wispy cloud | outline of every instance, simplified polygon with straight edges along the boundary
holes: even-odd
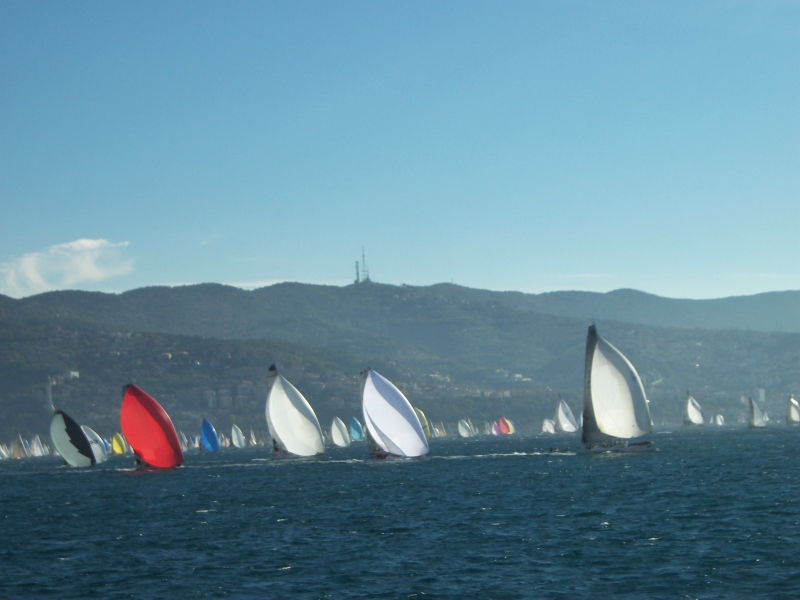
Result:
[[[122,249],[128,246],[128,242],[113,243],[103,239],[80,239],[72,242],[52,246],[43,251],[29,253],[5,263],[0,264],[0,293],[19,298],[51,290],[69,288],[85,282],[95,282],[126,274],[133,270],[133,260],[123,256]]]

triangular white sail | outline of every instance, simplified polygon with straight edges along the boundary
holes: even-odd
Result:
[[[388,380],[370,368],[362,373],[363,379],[362,402],[363,415],[372,451],[377,454],[388,454],[404,457],[419,457],[428,453],[429,447],[421,424],[413,408],[401,391]]]
[[[331,428],[331,440],[334,445],[338,447],[347,447],[350,445],[351,441],[349,433],[345,424],[340,418],[336,417],[333,420]]]
[[[725,424],[725,420],[723,415],[721,414],[717,414],[714,418],[714,424],[718,426],[721,426]]]
[[[572,433],[577,432],[580,428],[574,417],[572,411],[563,398],[559,394],[559,400],[553,421],[554,423],[555,431],[567,433]]]
[[[469,425],[466,420],[462,419],[458,422],[458,432],[461,437],[468,438],[472,436],[472,431]]]
[[[685,426],[704,425],[704,414],[698,402],[693,398],[689,392],[687,392],[687,399],[683,423]]]
[[[762,413],[756,403],[752,398],[748,398],[749,406],[749,411],[748,428],[761,428],[766,427],[766,423]]]
[[[30,453],[32,457],[42,457],[48,454],[45,449],[38,434],[36,434],[32,440],[30,444]]]
[[[587,339],[584,386],[584,413],[582,441],[586,444],[592,444],[620,439],[636,438],[652,432],[651,419],[644,389],[640,378],[635,368],[621,352],[598,334],[593,324],[589,329]]]
[[[94,453],[96,464],[104,463],[107,459],[107,454],[105,446],[101,437],[93,430],[87,426],[83,425],[81,427],[89,440],[92,451]]]
[[[243,448],[247,446],[247,443],[244,435],[241,429],[237,425],[233,424],[232,427],[231,444],[237,448]]]
[[[271,387],[266,404],[266,414],[269,430],[276,451],[303,457],[313,456],[324,453],[324,444],[322,431],[317,418],[310,404],[294,386],[278,373],[273,364],[270,368]]]
[[[542,426],[542,433],[554,434],[556,433],[555,424],[553,420],[548,418],[544,418]]]
[[[50,431],[51,438],[56,449],[65,461],[73,467],[90,467],[96,463],[95,456],[89,439],[84,431],[77,422],[61,411],[56,411],[51,422]]]
[[[789,399],[787,416],[786,420],[787,424],[796,424],[800,423],[800,403],[795,399],[793,395],[790,395]]]

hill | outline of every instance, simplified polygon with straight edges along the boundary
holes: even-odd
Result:
[[[232,388],[262,385],[269,362],[284,360],[323,418],[358,413],[357,373],[369,364],[404,386],[412,400],[438,420],[454,420],[468,413],[475,420],[493,418],[506,411],[524,427],[536,428],[544,416],[550,416],[558,390],[578,409],[580,405],[584,346],[589,318],[546,314],[533,309],[542,296],[489,292],[445,285],[421,288],[365,283],[343,287],[283,284],[251,291],[213,284],[168,288],[144,288],[120,294],[54,292],[20,300],[0,298],[0,373],[7,385],[0,395],[7,427],[24,426],[41,407],[44,377],[78,370],[80,381],[64,380],[62,390],[75,388],[74,396],[84,395],[86,412],[110,402],[118,410],[117,388],[128,381],[138,382],[166,397],[175,397],[176,409],[200,417],[203,410],[232,415],[237,395],[253,420],[261,415],[254,391],[233,395]],[[646,384],[657,424],[680,420],[683,390],[688,389],[712,411],[728,411],[727,420],[741,415],[740,397],[764,387],[778,410],[782,395],[800,390],[800,334],[652,326],[598,318],[600,333],[621,349],[638,368]],[[233,398],[231,407],[211,406],[196,399],[225,391]]]

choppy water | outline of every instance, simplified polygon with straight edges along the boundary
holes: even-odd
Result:
[[[765,431],[722,429],[655,435],[658,452],[612,456],[548,455],[536,451],[556,444],[577,449],[577,439],[553,436],[434,440],[431,455],[422,460],[390,462],[364,461],[364,444],[329,451],[325,459],[309,461],[271,460],[266,449],[233,450],[217,455],[190,453],[183,468],[157,473],[131,473],[132,458],[113,458],[102,468],[79,470],[60,466],[54,458],[0,462],[0,595],[5,597],[116,598],[232,597],[237,598],[787,598],[800,596],[800,429],[775,427]]]

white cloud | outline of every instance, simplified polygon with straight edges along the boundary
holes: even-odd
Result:
[[[30,253],[0,265],[0,293],[19,298],[47,291],[74,287],[84,282],[95,282],[126,274],[133,270],[133,259],[123,257],[121,249],[128,246],[128,242],[113,243],[103,239],[81,239],[71,242],[52,246],[43,251]]]

